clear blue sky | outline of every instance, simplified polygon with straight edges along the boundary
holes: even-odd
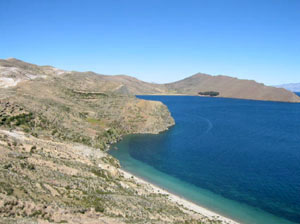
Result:
[[[294,82],[300,82],[300,0],[143,0],[109,0],[105,1],[79,0],[0,0],[0,58],[14,57],[26,61],[41,65],[49,64],[62,69],[85,71],[90,70],[104,74],[128,74],[143,80],[161,83],[178,80],[198,72],[202,72],[215,75],[221,74],[248,79],[252,79],[268,84],[276,84]]]

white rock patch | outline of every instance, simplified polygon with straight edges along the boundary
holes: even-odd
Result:
[[[18,79],[14,80],[13,78],[1,77],[0,78],[0,87],[2,88],[6,88],[14,86],[16,86],[21,80]]]

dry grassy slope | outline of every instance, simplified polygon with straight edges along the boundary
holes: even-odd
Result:
[[[116,92],[121,83],[110,80],[105,76],[95,74],[91,72],[82,73],[76,72],[69,72],[58,70],[49,66],[38,66],[25,63],[16,59],[0,60],[0,80],[4,78],[11,79],[18,82],[17,86],[12,85],[5,88],[0,88],[1,106],[0,121],[6,127],[13,127],[24,130],[36,136],[79,142],[103,149],[109,144],[119,139],[122,135],[130,133],[159,133],[175,123],[166,106],[159,102],[141,100],[129,95]],[[14,108],[17,106],[21,107],[24,113],[33,112],[34,119],[25,122],[14,113]]]
[[[116,75],[114,76],[106,76],[107,79],[116,82],[120,83],[120,89],[126,89],[129,93],[134,95],[151,94],[155,94],[166,93],[167,89],[164,85],[151,83],[144,82],[133,77],[128,76],[124,75]]]
[[[224,97],[246,99],[263,100],[272,101],[295,102],[300,102],[300,98],[295,94],[291,92],[284,89],[267,86],[264,85],[251,80],[243,80],[226,76],[212,76],[204,74],[199,73],[185,79],[172,83],[166,85],[168,89],[174,90],[179,93],[195,95],[199,92],[212,91],[216,91],[220,93],[220,97]]]
[[[88,223],[92,224],[151,223],[163,224],[167,223],[184,224],[221,224],[214,218],[208,218],[196,213],[192,212],[169,200],[167,196],[153,191],[151,186],[139,183],[134,178],[126,178],[119,169],[119,162],[104,152],[81,144],[65,143],[40,139],[20,132],[0,130],[0,223],[6,224],[21,223]]]
[[[68,79],[68,84],[76,85],[74,86],[83,90],[85,89],[97,91],[101,91],[118,94],[127,95],[148,94],[165,92],[166,88],[162,85],[144,82],[132,77],[124,75],[119,75],[111,76],[99,74],[92,72],[86,72],[66,71],[49,66],[38,66],[33,64],[27,63],[17,59],[12,58],[5,60],[0,60],[0,87],[5,87],[14,86],[19,83],[23,81],[34,80],[32,79],[41,78],[58,77],[65,76],[65,79]]]

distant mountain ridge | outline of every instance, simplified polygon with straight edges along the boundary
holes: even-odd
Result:
[[[245,99],[270,101],[293,102],[300,102],[300,97],[293,93],[285,89],[268,86],[251,80],[244,80],[222,75],[212,76],[207,74],[199,73],[181,80],[175,82],[164,84],[155,84],[142,81],[130,76],[124,75],[103,75],[92,72],[86,72],[66,71],[49,66],[39,66],[21,61],[17,59],[12,58],[5,60],[0,60],[0,87],[6,88],[15,86],[20,83],[37,79],[46,79],[58,77],[65,77],[79,90],[84,91],[86,87],[91,91],[101,91],[109,93],[125,95],[146,95],[150,94],[165,95],[198,95],[199,92],[214,91],[219,93],[218,97]]]
[[[291,83],[287,84],[277,85],[275,87],[283,88],[290,91],[295,92],[300,92],[300,83]]]

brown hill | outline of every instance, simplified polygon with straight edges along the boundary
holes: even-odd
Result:
[[[207,75],[205,74],[199,73],[176,82],[164,84],[156,84],[144,82],[129,76],[107,76],[104,78],[119,83],[118,89],[133,95],[146,95],[150,94],[165,95],[174,95],[178,94],[187,95],[198,95],[199,92],[215,91],[219,93],[218,97],[245,99],[258,100],[272,101],[289,102],[300,102],[300,98],[294,93],[284,89],[263,85],[265,84],[258,83],[252,80],[244,80],[222,75],[216,76]]]
[[[294,102],[300,102],[300,98],[295,94],[282,88],[278,88],[269,86],[265,86],[264,84],[258,83],[252,80],[243,80],[231,77],[219,75],[220,76],[213,76],[199,73],[197,74],[182,80],[175,82],[167,84],[166,85],[168,89],[182,94],[195,95],[199,92],[215,91],[220,93],[219,97],[237,98],[244,99],[262,100],[271,101]]]

